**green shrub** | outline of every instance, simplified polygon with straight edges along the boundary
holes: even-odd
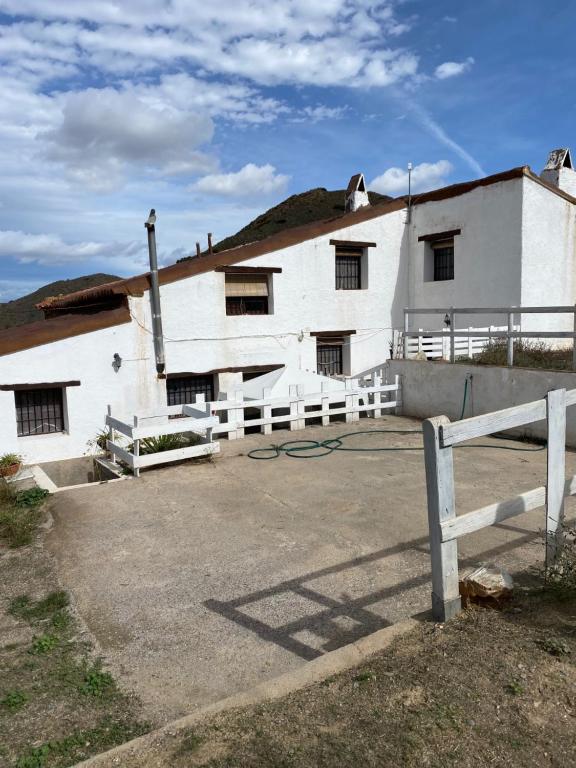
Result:
[[[28,702],[28,697],[21,690],[13,690],[6,693],[0,701],[0,706],[12,712],[14,712],[22,708]]]
[[[514,354],[513,358],[514,366],[520,367],[564,370],[572,370],[572,348],[554,348],[544,342],[533,340],[519,340],[514,342]],[[483,350],[471,360],[467,359],[464,361],[482,365],[507,366],[507,340],[498,338],[489,342]]]
[[[201,437],[193,433],[180,433],[176,434],[161,435],[157,437],[146,438],[140,441],[140,453],[143,455],[174,450],[180,448],[198,445],[201,441]]]

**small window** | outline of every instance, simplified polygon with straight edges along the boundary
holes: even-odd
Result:
[[[226,315],[261,315],[269,314],[269,290],[268,275],[256,274],[225,274]]]
[[[434,270],[434,281],[454,280],[454,239],[432,243]]]
[[[342,375],[343,371],[343,342],[334,340],[335,343],[317,341],[317,372],[322,375],[329,376]]]
[[[29,436],[65,432],[63,388],[55,387],[42,389],[30,389],[15,391],[15,399],[17,422],[17,436]]]
[[[167,400],[169,406],[175,405],[192,404],[196,401],[196,395],[204,393],[206,402],[210,402],[214,400],[214,378],[212,374],[206,375],[178,376],[167,378]]]
[[[336,246],[335,264],[336,290],[360,290],[362,287],[362,265],[364,253],[364,248],[357,246]]]

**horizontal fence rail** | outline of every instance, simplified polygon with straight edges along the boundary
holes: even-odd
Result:
[[[403,353],[405,359],[424,353],[428,359],[441,358],[454,362],[457,356],[475,357],[493,339],[507,339],[507,364],[512,367],[514,359],[514,339],[572,339],[572,368],[576,371],[576,305],[560,306],[524,307],[519,306],[479,308],[462,307],[404,308]],[[514,324],[514,317],[524,315],[543,314],[572,315],[572,330],[544,331],[523,331],[520,326]],[[461,319],[461,315],[505,315],[507,319],[507,327],[471,328],[456,328],[456,318]],[[447,328],[410,330],[410,315],[444,315]]]
[[[381,366],[344,381],[345,388],[331,391],[324,389],[317,393],[304,393],[295,386],[290,386],[288,396],[272,397],[270,389],[263,389],[261,398],[247,400],[242,391],[235,392],[233,397],[207,402],[203,394],[196,395],[195,402],[190,404],[160,407],[133,417],[133,425],[112,416],[109,406],[106,422],[108,433],[107,447],[113,457],[125,463],[139,476],[139,468],[219,451],[219,444],[212,441],[213,436],[225,434],[230,439],[243,438],[247,428],[258,427],[263,434],[271,434],[274,425],[286,424],[290,430],[304,429],[310,420],[320,420],[323,426],[328,425],[333,417],[344,416],[347,423],[358,421],[361,414],[375,418],[381,417],[383,411],[398,409],[400,405],[400,377],[396,375],[393,383],[383,383],[383,370]],[[206,441],[199,445],[140,456],[140,441],[147,438],[188,432],[206,435]],[[132,442],[131,448],[118,442],[115,433],[119,433]]]
[[[445,415],[423,421],[423,428],[432,573],[432,606],[434,618],[442,622],[455,615],[461,608],[459,589],[457,540],[461,537],[515,516],[546,506],[546,565],[550,565],[556,558],[564,513],[564,498],[576,494],[576,475],[566,479],[565,472],[566,408],[576,404],[576,390],[552,390],[544,399],[452,423]],[[547,484],[511,498],[461,515],[456,515],[453,468],[453,447],[465,441],[547,419]]]

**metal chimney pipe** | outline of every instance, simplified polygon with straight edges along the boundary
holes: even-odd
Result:
[[[212,233],[208,233],[208,250],[209,254],[212,254],[213,253],[212,244]]]
[[[165,358],[160,299],[158,273],[155,227],[156,218],[155,209],[151,209],[149,217],[145,224],[147,230],[149,254],[151,286],[150,295],[152,318],[152,325],[157,374],[162,375],[165,370]]]
[[[200,243],[198,242],[196,242],[196,256],[199,257],[201,256],[201,250]]]

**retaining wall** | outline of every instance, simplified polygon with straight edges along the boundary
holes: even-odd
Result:
[[[466,380],[469,376],[468,393],[464,417],[474,416],[533,401],[544,397],[550,390],[564,388],[568,390],[576,388],[576,372],[569,372],[494,366],[483,366],[439,361],[393,360],[388,363],[388,376],[401,375],[402,414],[422,418],[446,414],[453,421],[460,419]],[[514,433],[539,439],[546,439],[546,421],[541,421],[514,431]],[[567,409],[567,446],[576,447],[576,407]]]

